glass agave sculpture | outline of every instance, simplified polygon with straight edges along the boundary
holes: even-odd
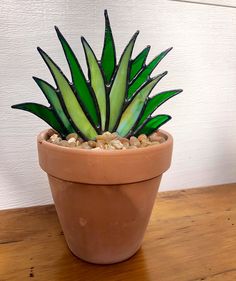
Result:
[[[11,107],[31,112],[45,121],[64,138],[67,134],[75,132],[81,137],[86,140],[93,140],[97,135],[107,131],[112,132],[116,132],[123,137],[130,137],[131,135],[150,134],[172,118],[168,115],[163,114],[152,116],[153,113],[159,106],[172,97],[183,91],[181,90],[171,90],[162,92],[150,97],[151,92],[155,86],[167,73],[166,72],[151,78],[150,75],[159,63],[169,52],[173,48],[170,48],[164,51],[147,64],[145,63],[151,46],[145,47],[133,60],[131,57],[135,42],[139,32],[135,33],[125,48],[118,63],[117,64],[115,46],[107,12],[105,9],[105,34],[101,60],[97,59],[92,49],[84,37],[81,37],[87,64],[88,72],[88,78],[87,80],[78,61],[70,46],[57,27],[55,28],[69,66],[71,74],[71,81],[67,78],[55,63],[42,49],[38,48],[38,50],[50,71],[55,81],[56,88],[45,81],[36,77],[32,77],[38,85],[49,102],[49,107],[35,103],[25,103],[14,105]]]

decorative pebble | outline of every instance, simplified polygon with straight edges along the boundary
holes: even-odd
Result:
[[[101,147],[99,148],[104,149],[105,142],[102,140],[97,140],[97,145],[96,143],[97,147]]]
[[[49,138],[50,142],[54,143],[52,142],[55,142],[58,138],[59,136],[57,134],[53,134],[52,136],[51,134],[50,140]]]
[[[69,147],[69,145],[68,141],[64,140],[60,141],[59,145],[65,147]]]
[[[68,140],[68,141],[72,138],[76,140],[78,139],[78,134],[76,133],[71,133],[66,136],[66,140]]]
[[[148,137],[144,134],[142,134],[138,136],[138,140],[141,142],[148,139]]]
[[[74,147],[79,149],[102,150],[118,150],[135,149],[149,146],[154,145],[159,145],[167,140],[158,134],[158,132],[155,132],[149,136],[142,134],[137,137],[131,136],[129,139],[124,137],[119,136],[117,132],[109,133],[111,132],[105,132],[101,135],[97,135],[96,139],[94,140],[85,141],[75,133],[70,133],[72,134],[67,135],[66,140],[62,140],[61,138],[55,131],[51,130],[48,134],[48,142],[59,145],[65,147]]]
[[[81,137],[78,137],[77,140],[78,141],[81,143],[85,142],[84,141]]]
[[[161,143],[165,142],[167,140],[163,137],[159,136],[158,142]]]
[[[146,139],[142,140],[141,145],[141,147],[146,147],[152,144],[151,143],[148,139],[144,140]]]
[[[90,140],[89,142],[88,140],[88,145],[92,148],[96,148],[97,143],[94,141]]]
[[[119,141],[121,140],[115,140],[117,139],[113,140],[109,143],[115,148],[118,149],[122,149],[123,148],[123,144]]]
[[[122,143],[124,148],[128,148],[130,145],[130,143],[128,139],[126,138],[119,138],[120,142]]]
[[[91,149],[90,144],[89,146],[88,142],[83,142],[79,147],[79,148],[84,149]]]
[[[119,137],[119,136],[117,132],[113,132],[112,135],[114,140],[115,139]]]
[[[157,142],[161,143],[165,142],[165,138],[162,137],[155,132],[156,133],[154,133],[149,136],[149,140],[152,142],[158,141]]]
[[[105,144],[104,147],[105,150],[115,150],[116,148],[112,145],[109,143],[110,144]]]
[[[112,140],[116,138],[116,135],[111,133],[107,131],[107,133],[106,131],[103,135],[106,142],[110,142]]]
[[[70,143],[76,143],[76,138],[72,137],[67,140],[69,144]]]
[[[82,144],[81,143],[78,139],[76,142],[76,147],[78,147]]]
[[[155,132],[149,136],[148,139],[151,141],[157,141],[158,136],[159,137],[157,133]]]
[[[140,143],[139,139],[134,136],[131,136],[129,141],[131,146],[133,146],[140,147],[141,143]]]

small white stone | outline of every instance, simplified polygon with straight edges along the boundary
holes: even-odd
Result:
[[[51,143],[52,142],[54,142],[58,139],[58,135],[57,134],[53,134],[50,138]]]
[[[117,149],[122,149],[123,148],[123,144],[118,140],[114,139],[116,140],[112,140],[110,143],[111,145]]]
[[[76,138],[72,137],[68,139],[68,143],[76,143]]]
[[[131,136],[130,139],[130,145],[133,146],[140,147],[140,145],[141,145],[139,140],[137,140],[139,139],[134,136]]]

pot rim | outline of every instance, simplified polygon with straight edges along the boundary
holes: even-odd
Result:
[[[168,133],[161,130],[158,131],[159,135],[165,137],[166,141],[159,145],[154,145],[142,148],[123,150],[114,150],[110,151],[102,150],[93,150],[64,147],[47,142],[46,140],[49,134],[49,130],[45,130],[38,135],[38,151],[39,163],[42,169],[50,175],[67,181],[101,185],[110,185],[125,184],[143,181],[159,176],[170,167],[173,144],[173,137]]]
[[[139,153],[143,154],[144,151],[149,152],[155,151],[155,152],[164,148],[172,144],[173,142],[173,138],[171,134],[166,131],[162,130],[157,130],[158,134],[166,139],[166,141],[158,145],[153,145],[145,147],[143,147],[135,149],[113,150],[108,150],[100,149],[102,150],[84,149],[80,149],[73,147],[66,147],[60,146],[56,144],[50,143],[46,140],[47,135],[50,129],[47,129],[40,132],[37,137],[37,141],[38,143],[48,147],[48,149],[52,149],[51,150],[64,152],[72,154],[79,154],[91,156],[91,155],[95,155],[99,156],[100,155],[104,156],[105,155],[109,156],[109,155],[113,156],[118,155],[130,155],[139,154]]]

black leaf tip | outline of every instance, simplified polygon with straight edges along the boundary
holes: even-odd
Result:
[[[37,85],[41,84],[39,83],[43,81],[39,78],[34,76],[32,76],[32,78],[36,83]]]
[[[40,47],[37,47],[38,52],[41,54],[45,53],[44,52]]]
[[[84,47],[84,43],[85,44],[89,46],[89,44],[83,35],[82,37],[81,35],[81,41]]]
[[[137,30],[132,37],[130,41],[130,42],[134,40],[136,40],[137,37],[139,33],[139,30]]]
[[[63,36],[58,27],[56,26],[54,26],[56,32],[59,39],[63,38]]]

